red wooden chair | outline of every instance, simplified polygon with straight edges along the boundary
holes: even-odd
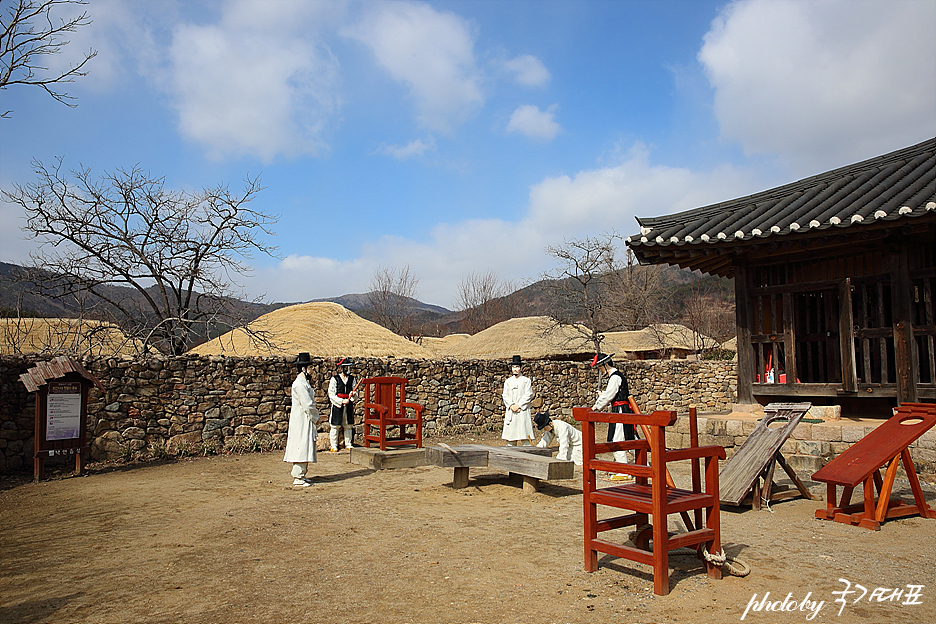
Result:
[[[583,489],[585,568],[589,573],[598,569],[598,551],[653,566],[654,594],[665,595],[669,593],[669,551],[681,547],[695,547],[702,556],[707,574],[713,578],[721,578],[721,564],[716,561],[721,555],[718,479],[718,460],[726,457],[724,449],[720,445],[671,450],[665,449],[665,427],[676,423],[676,411],[656,411],[648,415],[595,412],[585,408],[573,408],[573,418],[582,423],[583,451]],[[703,491],[687,490],[669,486],[666,478],[668,462],[705,458],[705,477]],[[626,423],[646,427],[648,438],[622,442],[596,443],[595,422]],[[704,522],[682,534],[670,536],[667,525],[669,514],[684,514],[695,510],[704,511]],[[633,547],[597,538],[600,532],[636,525],[638,529],[649,522],[652,526],[652,536],[648,531],[638,530]],[[598,489],[598,471],[628,474],[636,478],[634,483]],[[635,463],[622,463],[597,459],[597,455],[619,450],[634,451]],[[598,505],[628,510],[635,513],[598,520]]]
[[[389,446],[410,445],[416,444],[416,448],[422,448],[422,405],[405,401],[407,379],[399,377],[374,377],[363,379],[360,383],[364,388],[364,437],[365,447],[370,447],[373,442],[383,451]],[[395,436],[390,429],[394,427],[398,429]],[[412,410],[414,415],[407,416],[407,410]]]

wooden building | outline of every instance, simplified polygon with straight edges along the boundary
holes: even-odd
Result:
[[[936,374],[934,302],[936,298],[936,138],[908,148],[745,197],[658,218],[638,218],[642,234],[628,238],[627,243],[642,264],[668,264],[734,279],[736,294],[739,404],[808,397],[816,404],[847,403],[882,413],[899,402],[936,401]]]

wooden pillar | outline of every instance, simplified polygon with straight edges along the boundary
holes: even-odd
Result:
[[[851,293],[851,283],[850,278],[846,278],[840,285],[839,290],[839,335],[840,355],[842,370],[842,388],[844,392],[854,393],[858,391],[857,374],[857,367],[854,336],[854,323]]]
[[[892,290],[893,329],[896,367],[897,397],[898,403],[917,402],[917,372],[913,366],[914,359],[913,352],[914,348],[911,305],[913,284],[910,277],[907,250],[906,245],[901,245],[899,249],[892,257]]]
[[[746,265],[741,264],[734,264],[735,300],[736,304],[737,344],[738,362],[737,367],[737,400],[739,404],[751,404],[755,402],[753,392],[754,355],[751,343],[751,321],[748,272]]]

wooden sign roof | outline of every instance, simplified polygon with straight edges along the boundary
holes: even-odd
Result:
[[[60,356],[44,362],[39,362],[25,373],[20,375],[20,380],[30,392],[35,392],[49,381],[61,378],[71,371],[79,374],[90,381],[104,393],[105,389],[99,380],[90,373],[78,362],[66,356]]]

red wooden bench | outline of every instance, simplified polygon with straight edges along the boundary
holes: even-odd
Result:
[[[360,385],[364,387],[363,418],[365,447],[370,447],[373,442],[383,451],[389,446],[414,445],[418,448],[422,448],[422,405],[406,401],[406,389],[407,379],[399,377],[373,377],[361,380]],[[397,429],[394,435],[393,427]]]
[[[909,451],[909,445],[936,424],[936,404],[905,403],[896,409],[897,413],[814,474],[812,479],[827,483],[827,508],[815,511],[815,517],[878,531],[883,520],[917,514],[925,518],[936,518],[936,511],[926,503]],[[902,461],[916,503],[912,505],[891,496],[898,467]],[[859,484],[863,484],[864,499],[862,504],[850,505],[853,489]],[[837,486],[843,486],[842,498],[836,503]],[[886,472],[883,479],[879,471],[886,465]],[[876,487],[878,494],[877,502],[874,496]]]
[[[718,459],[725,459],[725,450],[719,446],[695,447],[668,451],[665,447],[665,428],[676,422],[676,411],[656,411],[649,415],[595,412],[585,408],[573,408],[573,418],[582,423],[583,443],[583,489],[585,570],[593,573],[598,567],[598,551],[653,566],[654,594],[663,595],[669,594],[669,551],[681,547],[694,547],[701,553],[721,554],[718,480]],[[666,485],[667,462],[700,458],[705,460],[704,490],[686,490]],[[596,443],[595,422],[632,424],[646,426],[650,439],[605,443]],[[670,535],[667,525],[669,514],[684,514],[695,509],[704,511],[704,524],[679,535]],[[645,531],[638,531],[633,547],[598,538],[600,532],[636,525],[638,529],[649,522],[652,526],[652,536]],[[598,471],[629,474],[635,477],[635,483],[598,488]],[[597,455],[619,450],[634,451],[634,463],[622,463],[597,459]],[[598,505],[628,510],[634,513],[598,520]],[[721,578],[721,565],[708,558],[703,558],[706,571],[711,578]]]

